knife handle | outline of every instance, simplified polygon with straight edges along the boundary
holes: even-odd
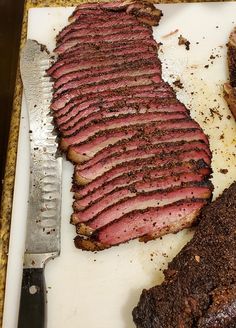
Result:
[[[44,268],[30,268],[28,269],[23,269],[23,274],[21,291],[20,306],[18,324],[18,328],[46,328],[46,292],[44,274]]]

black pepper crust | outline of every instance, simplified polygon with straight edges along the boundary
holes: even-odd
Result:
[[[191,118],[186,117],[186,118],[175,119],[171,119],[164,121],[154,121],[146,123],[139,123],[131,125],[119,127],[120,128],[113,128],[117,131],[137,129],[137,130],[140,129],[140,131],[143,131],[145,127],[149,126],[153,126],[154,127],[155,125],[161,127],[161,125],[168,123],[181,122],[192,122]],[[79,133],[85,130],[89,127],[93,126],[97,123],[108,123],[115,119],[115,117],[108,117],[100,120],[95,120],[92,122],[90,122],[76,131],[70,134],[64,136],[62,137],[66,139],[70,137],[75,136]],[[108,129],[106,130],[102,130],[97,132],[93,135],[80,143],[80,145],[85,144],[86,144],[88,140],[96,139],[97,135],[102,135],[102,131],[104,134],[108,134],[113,129]],[[125,115],[127,114],[122,114],[118,116],[124,118],[124,122],[125,122],[125,118],[129,117],[133,117],[137,114],[133,114]]]
[[[229,41],[227,45],[227,47],[228,63],[229,69],[230,83],[232,87],[236,87],[236,49],[235,44],[233,44]]]
[[[138,305],[133,311],[133,317],[137,328],[236,328],[236,196],[236,182],[234,182],[218,199],[204,208],[198,218],[200,223],[193,238],[172,261],[164,272],[165,280],[161,285],[143,291]]]

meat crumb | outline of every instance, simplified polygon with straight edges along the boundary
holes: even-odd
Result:
[[[220,169],[220,173],[225,174],[229,173],[228,172],[228,169]]]
[[[223,116],[219,111],[217,108],[211,108],[209,109],[210,111],[210,115],[213,119],[215,116],[218,116],[219,119],[222,120]]]
[[[181,79],[177,79],[177,80],[173,82],[173,86],[174,85],[180,89],[183,89],[183,85],[181,81],[179,80]]]
[[[189,41],[181,35],[178,37],[178,45],[185,45],[186,50],[190,50],[190,41]]]

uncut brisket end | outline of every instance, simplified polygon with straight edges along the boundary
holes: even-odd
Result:
[[[236,28],[234,28],[230,35],[229,40],[227,44],[227,56],[229,72],[229,83],[225,83],[224,86],[224,96],[233,115],[236,120]]]
[[[73,180],[74,201],[71,222],[75,224],[78,235],[75,240],[75,246],[85,250],[102,250],[138,237],[146,241],[170,232],[176,232],[192,224],[200,210],[210,200],[213,187],[209,181],[211,157],[208,140],[198,123],[191,118],[189,111],[177,98],[171,86],[163,80],[161,63],[157,55],[159,46],[153,38],[151,27],[158,24],[162,14],[150,1],[133,0],[119,1],[83,4],[77,7],[69,19],[70,24],[57,35],[55,52],[58,59],[46,72],[54,81],[54,90],[51,108],[60,139],[60,148],[75,166]]]
[[[200,222],[193,238],[172,261],[168,266],[168,269],[164,271],[165,279],[161,285],[143,291],[137,307],[133,311],[133,317],[137,328],[234,328],[236,324],[236,212],[236,183],[233,183],[219,198],[209,205],[204,208],[198,218]]]
[[[235,29],[231,32],[227,46],[227,58],[228,62],[229,72],[230,83],[232,87],[236,87],[236,28],[233,28]]]

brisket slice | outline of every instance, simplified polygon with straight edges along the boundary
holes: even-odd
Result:
[[[73,22],[72,23],[76,22],[87,23],[98,22],[100,23],[105,22],[109,20],[115,20],[119,17],[119,13],[113,12],[106,12],[102,10],[99,8],[95,9],[97,10],[82,10],[78,9],[76,12],[72,14],[75,17],[69,17],[69,22]],[[124,12],[121,13],[121,18],[125,20],[129,18],[131,16]]]
[[[116,17],[115,20],[111,20],[104,23],[97,22],[93,22],[93,24],[89,23],[83,23],[75,21],[75,22],[68,25],[60,31],[56,38],[57,42],[58,43],[62,41],[66,38],[69,33],[69,36],[71,32],[80,31],[82,35],[89,30],[91,33],[96,32],[101,32],[101,34],[108,29],[112,30],[117,28],[121,28],[130,24],[134,24],[136,20],[132,17],[127,18],[125,21],[121,20]]]
[[[136,62],[139,60],[143,60],[145,59],[151,62],[155,60],[156,56],[151,51],[150,53],[145,50],[143,51],[141,50],[135,57],[131,54],[116,56],[111,56],[106,60],[94,60],[89,57],[86,59],[76,59],[76,58],[72,61],[69,59],[65,59],[66,63],[62,65],[56,65],[54,70],[54,66],[50,75],[48,71],[48,73],[53,79],[57,79],[66,74],[77,71],[81,71],[81,74],[87,74],[91,72],[91,68],[96,69],[101,68],[101,69],[106,67],[111,69],[129,63]]]
[[[139,26],[133,27],[130,25],[120,30],[113,32],[108,30],[106,34],[94,35],[89,34],[87,30],[87,34],[82,36],[76,36],[77,32],[71,33],[69,37],[64,41],[60,43],[56,49],[60,52],[59,65],[63,60],[72,58],[76,48],[80,48],[80,56],[78,56],[78,59],[85,59],[88,52],[84,51],[87,44],[93,44],[100,48],[100,51],[94,52],[94,58],[99,58],[99,56],[103,56],[109,58],[109,55],[115,55],[115,47],[112,48],[110,45],[112,43],[120,42],[129,44],[129,41],[136,40],[141,40],[152,43],[151,35],[151,31],[147,31],[145,27]],[[144,52],[145,48],[140,45],[139,48]],[[137,48],[132,50],[137,53]],[[153,50],[157,47],[153,47],[149,50]],[[106,51],[110,47],[110,52]],[[89,53],[91,56],[91,51]],[[125,48],[124,53],[125,55]]]
[[[132,150],[113,153],[109,156],[102,160],[87,168],[77,170],[77,174],[84,179],[91,180],[95,179],[97,176],[101,175],[113,167],[123,162],[128,162],[135,159],[140,158],[147,158],[157,154],[165,156],[165,154],[175,151],[183,151],[195,149],[202,150],[204,151],[202,159],[209,165],[211,161],[211,157],[207,154],[208,146],[200,141],[197,141],[187,142],[183,141],[172,143],[167,143],[161,144],[159,143],[151,145],[144,145]]]
[[[132,47],[137,48],[142,52],[145,50],[149,51],[155,51],[159,48],[159,44],[157,44],[155,40],[151,38],[140,40],[118,41],[114,43],[102,41],[98,43],[93,43],[77,44],[58,56],[59,60],[70,58],[74,55],[80,54],[78,59],[84,58],[86,56],[96,56],[103,53],[109,53],[114,54],[116,50],[121,53],[123,48],[124,53],[127,49],[131,49]]]
[[[115,73],[124,72],[127,70],[139,69],[143,69],[143,64],[147,69],[150,67],[157,66],[161,68],[159,61],[154,62],[150,62],[150,60],[140,59],[141,60],[137,60],[129,62],[123,64],[119,67],[115,66],[115,67],[111,66],[98,68],[94,68],[91,72],[91,70],[76,71],[69,72],[71,73],[64,74],[59,78],[55,80],[54,84],[54,88],[56,91],[64,85],[69,82],[80,79],[85,78],[94,78],[98,76],[103,77],[103,75],[107,74],[111,74]]]
[[[81,124],[83,121],[85,125],[90,121],[96,119],[96,120],[107,117],[117,116],[121,114],[135,114],[139,113],[143,114],[145,113],[168,112],[172,113],[175,111],[181,113],[186,116],[189,114],[185,106],[177,102],[168,104],[160,102],[151,101],[147,99],[138,98],[135,102],[135,100],[128,101],[124,103],[117,101],[113,101],[109,102],[105,105],[94,105],[90,106],[79,112],[73,116],[71,112],[71,118],[67,115],[55,119],[55,123],[57,124],[59,130],[64,130],[74,126],[77,123]]]
[[[91,203],[95,201],[99,198],[109,193],[113,190],[118,187],[123,187],[128,186],[133,183],[139,181],[151,181],[151,180],[166,176],[173,176],[184,173],[187,174],[193,173],[194,174],[198,174],[201,178],[205,178],[209,176],[211,172],[209,168],[200,166],[199,167],[198,162],[192,161],[187,162],[183,162],[175,165],[165,165],[161,167],[146,167],[122,174],[109,181],[107,181],[100,185],[96,187],[91,188],[90,184],[83,186],[73,185],[72,190],[74,193],[74,197],[81,208],[85,208]]]
[[[236,240],[235,236],[236,226],[236,222],[235,218],[236,214],[236,181],[217,199],[204,208],[198,218],[200,223],[196,230],[194,237],[168,265],[168,269],[164,271],[165,279],[161,285],[143,291],[137,307],[133,311],[134,322],[138,328],[211,328],[215,327],[220,328],[234,328],[236,321]]]
[[[99,61],[107,59],[118,59],[122,56],[129,56],[132,54],[146,53],[151,52],[156,55],[156,48],[150,47],[151,41],[145,45],[133,48],[132,45],[126,45],[126,47],[119,47],[115,50],[114,47],[105,48],[104,50],[97,51],[97,54],[94,50],[90,51],[81,51],[81,48],[78,48],[64,55],[62,59],[61,56],[47,71],[48,75],[53,76],[55,71],[67,64],[74,63],[76,62],[79,68],[81,71],[88,61],[90,56],[92,55],[92,63],[99,63]]]
[[[210,157],[211,155],[211,151],[210,153],[208,141],[206,137],[202,132],[195,129],[180,129],[182,130],[167,131],[161,134],[156,131],[148,136],[139,135],[135,135],[131,138],[122,140],[120,140],[116,143],[107,147],[100,151],[85,163],[80,164],[80,169],[83,170],[92,167],[97,163],[101,162],[103,165],[106,161],[107,157],[111,156],[111,155],[116,153],[138,149],[143,146],[151,146],[155,145],[160,144],[160,147],[164,147],[170,145],[170,143],[185,142],[189,142],[196,141],[200,142],[205,143],[204,149]]]
[[[160,76],[160,66],[152,63],[148,65],[147,64],[145,68],[140,67],[140,68],[136,66],[132,69],[128,70],[127,69],[121,70],[117,70],[117,72],[109,72],[105,74],[102,75],[100,74],[96,76],[91,76],[83,78],[74,79],[62,85],[59,89],[54,92],[54,98],[55,98],[60,94],[67,90],[78,88],[80,88],[91,84],[100,83],[104,81],[106,81],[119,78],[139,76],[151,76],[155,74],[156,76]],[[161,82],[161,77],[160,80]]]
[[[101,42],[106,43],[115,43],[116,41],[120,41],[124,42],[132,40],[146,40],[151,39],[151,35],[150,31],[146,29],[147,30],[141,30],[136,33],[129,32],[110,35],[111,36],[108,35],[103,38],[103,36],[91,37],[85,37],[80,39],[76,38],[75,38],[68,40],[61,44],[56,48],[53,50],[59,55],[69,51],[75,46],[79,45],[77,44],[92,43],[98,45],[100,45]]]
[[[87,116],[99,111],[104,112],[104,111],[116,114],[117,113],[125,111],[129,112],[143,113],[147,112],[164,111],[170,112],[176,110],[176,111],[189,113],[189,112],[184,105],[178,102],[176,98],[169,99],[167,104],[165,99],[160,99],[157,103],[154,96],[152,97],[141,98],[139,97],[129,98],[125,100],[120,96],[115,96],[117,97],[112,97],[112,99],[105,102],[98,100],[94,102],[89,102],[74,106],[69,112],[64,115],[54,117],[58,126],[71,125],[70,123],[77,118],[78,121],[83,117]]]
[[[156,9],[154,5],[151,3],[144,1],[136,2],[138,1],[131,1],[127,2],[121,1],[116,1],[114,2],[107,2],[100,4],[96,7],[96,4],[93,8],[93,11],[97,12],[98,10],[102,10],[105,12],[113,13],[120,12],[124,14],[127,13],[129,18],[131,15],[135,16],[137,20],[150,26],[158,25],[162,14],[161,10]],[[82,8],[78,7],[78,8],[71,16],[69,20],[74,21],[80,17],[80,12],[83,12],[83,10],[88,10],[88,8]]]
[[[157,88],[161,88],[159,92],[163,91],[163,95],[174,95],[171,89],[163,85],[160,76],[154,72],[154,73],[141,76],[132,76],[116,78],[108,81],[104,80],[100,81],[99,83],[95,83],[88,85],[81,86],[80,88],[73,88],[65,91],[52,100],[51,107],[54,110],[58,110],[64,107],[68,103],[74,99],[74,98],[83,97],[87,94],[97,93],[107,91],[114,90],[118,91],[120,89],[129,87],[146,85],[157,84]]]
[[[132,211],[136,209],[143,209],[156,206],[159,207],[184,199],[204,198],[209,199],[211,192],[211,187],[204,182],[194,182],[192,183],[187,183],[180,186],[170,187],[166,189],[156,189],[152,191],[146,191],[138,193],[127,192],[127,197],[124,193],[122,198],[116,200],[116,196],[121,190],[116,190],[109,196],[112,198],[112,202],[106,207],[102,208],[102,206],[106,204],[101,204],[101,209],[99,207],[100,203],[96,204],[97,206],[96,211],[93,215],[92,208],[90,211],[90,206],[87,210],[91,216],[83,215],[83,211],[81,212],[75,212],[72,216],[72,223],[86,222],[91,220],[89,219],[93,219],[93,228],[96,229],[102,227],[115,220],[117,220],[123,215]],[[113,194],[115,198],[113,200]]]
[[[79,165],[75,166],[75,170],[74,177],[75,181],[79,184],[84,184],[91,183],[91,185],[96,186],[112,179],[123,173],[127,173],[135,169],[141,168],[147,166],[153,166],[157,165],[158,166],[165,165],[171,163],[175,164],[184,161],[194,160],[195,161],[201,161],[205,167],[207,165],[203,158],[205,157],[208,161],[209,158],[205,151],[197,149],[192,149],[191,151],[187,150],[188,151],[183,151],[171,152],[164,155],[152,155],[151,157],[134,159],[128,162],[123,162],[110,169],[100,176],[91,181],[81,176],[79,170]]]
[[[161,177],[156,179],[149,179],[148,181],[144,181],[140,180],[127,186],[122,187],[118,187],[113,190],[108,194],[99,198],[93,202],[92,202],[86,207],[81,207],[80,201],[76,200],[73,205],[74,210],[79,213],[78,214],[81,222],[87,221],[91,221],[97,214],[113,204],[114,204],[123,199],[129,197],[135,197],[140,194],[146,192],[154,191],[160,189],[166,189],[168,185],[168,187],[172,188],[178,186],[183,186],[188,182],[188,186],[193,184],[204,180],[204,177],[197,173],[183,173],[179,174]],[[94,225],[92,222],[91,226],[97,228],[99,227]]]
[[[93,30],[93,32],[92,32],[88,29],[85,34],[84,31],[79,30],[75,31],[71,31],[71,33],[66,36],[63,41],[58,43],[58,45],[62,45],[66,43],[71,40],[77,40],[77,44],[91,43],[99,41],[113,41],[113,42],[117,40],[123,39],[124,35],[130,33],[131,31],[133,35],[143,32],[147,32],[147,28],[141,25],[134,25],[132,22],[131,24],[114,29],[107,28],[102,30]]]
[[[70,127],[67,129],[63,129],[61,132],[64,137],[70,137],[76,134],[81,141],[85,140],[84,137],[87,138],[99,131],[117,128],[129,125],[129,126],[141,123],[151,122],[155,122],[171,120],[178,119],[189,119],[186,117],[186,113],[180,112],[148,112],[146,113],[130,113],[120,114],[116,116],[115,115],[104,117],[97,119],[93,119],[89,120],[82,125],[81,122],[77,122],[74,126]]]
[[[76,236],[75,241],[75,246],[83,250],[97,251],[105,249],[110,247],[130,240],[136,238],[140,238],[140,241],[147,241],[161,236],[168,233],[173,233],[183,229],[192,225],[195,218],[201,209],[206,203],[206,199],[196,199],[192,200],[186,199],[172,202],[161,207],[150,207],[139,210],[134,209],[132,212],[125,214],[119,219],[105,226],[97,231],[88,238],[86,238],[81,235]],[[145,326],[148,328],[152,326]]]
[[[122,88],[118,90],[112,90],[101,92],[100,91],[99,95],[95,93],[87,94],[83,96],[74,98],[68,102],[66,106],[60,109],[53,112],[55,118],[65,116],[67,116],[68,119],[74,116],[79,112],[87,108],[92,105],[100,107],[100,106],[104,106],[109,107],[113,103],[115,104],[117,101],[125,103],[134,102],[138,99],[142,98],[148,101],[155,99],[159,102],[168,101],[169,102],[177,101],[174,96],[162,98],[158,98],[159,94],[157,91],[157,84],[150,84],[152,85],[147,85],[128,87]]]
[[[67,150],[69,146],[73,146],[73,155],[76,151],[76,161],[82,162],[87,160],[96,154],[96,153],[109,145],[113,144],[120,140],[124,139],[128,139],[137,134],[143,135],[143,136],[151,134],[155,131],[161,134],[168,130],[177,129],[175,130],[192,128],[199,129],[199,125],[191,119],[182,119],[166,120],[161,120],[154,122],[140,123],[128,126],[123,126],[119,128],[115,128],[97,132],[86,139],[80,143],[80,139],[77,134],[66,138],[62,138],[61,141],[60,146],[62,150]],[[85,139],[85,133],[89,132],[94,129],[91,126],[88,131],[87,129],[82,130]],[[70,149],[68,153],[68,158],[73,159],[70,155]]]

